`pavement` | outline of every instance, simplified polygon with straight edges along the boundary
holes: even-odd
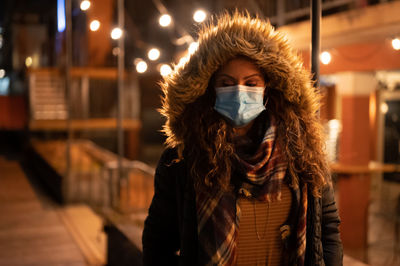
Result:
[[[37,265],[49,266],[60,265],[82,266],[91,265],[106,265],[106,237],[102,230],[102,220],[86,206],[73,206],[63,207],[50,202],[43,195],[39,197],[18,162],[0,156],[0,213],[3,213],[0,217],[0,265],[14,266]]]

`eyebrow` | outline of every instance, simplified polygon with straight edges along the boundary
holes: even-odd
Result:
[[[248,76],[244,77],[244,79],[248,79],[252,77],[259,76],[257,77],[263,78],[263,76],[261,74],[257,73],[253,74],[252,74]],[[221,74],[216,77],[219,78],[220,78],[224,76],[229,78],[233,80],[237,80],[235,78],[227,74]]]

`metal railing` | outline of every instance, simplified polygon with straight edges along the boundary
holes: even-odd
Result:
[[[65,153],[66,141],[33,141],[33,147],[37,152],[47,163],[62,179],[63,201],[67,203],[84,203],[98,210],[105,209],[112,209],[122,213],[126,213],[146,211],[150,204],[153,194],[153,184],[155,169],[142,161],[122,159],[122,174],[119,175],[117,155],[87,140],[76,140],[71,143],[71,156],[70,167],[68,176],[62,176],[66,171]]]

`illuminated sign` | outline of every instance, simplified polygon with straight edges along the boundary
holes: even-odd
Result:
[[[62,32],[65,30],[66,26],[65,6],[65,0],[57,0],[57,22],[58,32]]]

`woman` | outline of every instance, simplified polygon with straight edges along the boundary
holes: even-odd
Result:
[[[161,112],[167,119],[164,129],[168,148],[161,157],[155,176],[155,192],[143,233],[143,253],[145,265],[342,265],[342,247],[338,230],[339,222],[327,165],[323,151],[323,139],[318,117],[319,99],[310,82],[310,75],[290,48],[280,33],[274,31],[270,24],[260,19],[253,19],[237,12],[232,15],[225,14],[199,32],[199,47],[186,64],[177,67],[162,85],[164,96]]]

